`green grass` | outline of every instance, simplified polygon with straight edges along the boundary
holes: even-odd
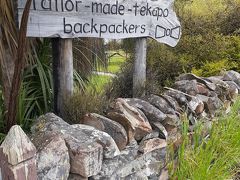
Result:
[[[125,57],[124,57],[117,55],[113,57],[112,57],[110,61],[108,66],[107,71],[111,73],[115,73],[114,74],[120,71],[122,65],[125,61]]]
[[[121,67],[124,63],[126,61],[125,54],[122,50],[118,51],[113,51],[109,52],[109,54],[113,54],[117,52],[122,55],[120,56],[121,55],[116,55],[110,58],[108,65],[106,68],[102,67],[100,67],[100,71],[108,72],[111,73],[115,74],[120,71]]]
[[[196,133],[194,134],[192,144],[187,135],[187,128],[186,124],[183,128],[183,143],[179,149],[177,157],[178,161],[177,165],[174,163],[170,163],[169,167],[171,174],[171,179],[176,179],[183,180],[187,179],[196,180],[219,180],[232,179],[239,170],[240,162],[240,118],[239,114],[240,106],[240,100],[238,100],[232,108],[232,112],[227,115],[219,117],[217,123],[214,123],[212,128],[210,134],[209,138],[205,138],[201,137],[202,131],[203,130],[201,126],[198,127]]]
[[[87,87],[87,91],[96,91],[98,93],[102,93],[106,84],[110,83],[112,78],[110,76],[100,75],[92,75],[90,78],[90,80]]]
[[[123,56],[118,55],[112,56],[108,64],[108,68],[100,67],[98,71],[102,72],[106,72],[115,74],[119,72],[121,68],[121,67],[124,63],[126,61],[125,54],[122,50],[118,51],[113,51],[109,52],[109,54],[113,54],[117,52]],[[104,91],[105,87],[105,85],[111,82],[112,78],[112,77],[104,75],[91,75],[89,79],[89,82],[87,86],[87,91],[96,91],[97,93],[101,93]]]

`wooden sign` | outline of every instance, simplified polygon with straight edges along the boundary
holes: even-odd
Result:
[[[27,37],[59,37],[64,38],[87,37],[110,38],[115,39],[139,37],[151,37],[162,43],[168,44],[173,47],[178,43],[181,35],[181,26],[172,7],[174,0],[33,0],[29,18]],[[18,6],[19,20],[20,22],[26,0],[18,0]]]

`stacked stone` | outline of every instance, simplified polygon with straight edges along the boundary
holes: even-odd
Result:
[[[68,124],[60,118],[50,113],[40,117],[32,128],[32,142],[36,146],[37,150],[36,158],[37,162],[36,166],[38,179],[69,179],[73,180],[88,179],[156,179],[167,180],[166,161],[166,148],[168,143],[173,143],[176,149],[181,142],[181,135],[182,115],[185,113],[189,120],[190,130],[195,126],[198,121],[210,124],[213,117],[217,115],[219,110],[224,110],[228,113],[231,104],[235,101],[240,91],[240,74],[233,71],[228,71],[223,76],[219,76],[204,78],[198,77],[192,74],[184,74],[179,77],[172,88],[164,88],[167,90],[163,94],[159,95],[153,94],[139,99],[135,98],[119,98],[113,101],[106,114],[106,117],[93,113],[86,114],[84,118],[81,120],[81,124],[73,125]]]

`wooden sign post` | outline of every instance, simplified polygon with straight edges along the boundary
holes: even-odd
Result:
[[[54,112],[62,117],[65,117],[65,107],[66,103],[71,96],[73,92],[73,62],[72,43],[72,39],[66,39],[54,38],[52,39],[53,59],[53,70],[54,92]]]
[[[136,59],[134,71],[134,93],[137,97],[139,92],[143,90],[146,79],[146,37],[151,37],[159,42],[167,44],[173,47],[178,43],[181,35],[181,27],[173,8],[174,0],[32,0],[32,3],[29,18],[27,32],[28,37],[68,38],[83,37],[92,37],[113,39],[132,38],[138,38],[136,46]],[[63,106],[63,103],[71,93],[72,89],[72,74],[72,65],[71,40],[53,40],[54,53],[54,69],[55,89],[56,97],[55,101],[59,106]],[[21,21],[22,14],[27,0],[18,0],[18,8],[19,20]],[[63,107],[56,109],[57,113]]]
[[[139,38],[136,40],[135,51],[135,58],[133,72],[133,96],[136,97],[140,97],[144,95],[145,93],[146,74],[146,62],[147,44],[147,38]]]

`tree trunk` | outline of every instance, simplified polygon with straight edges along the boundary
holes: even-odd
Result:
[[[15,60],[14,72],[13,76],[12,85],[10,92],[10,97],[8,105],[7,120],[7,132],[11,127],[17,123],[16,115],[17,115],[18,96],[19,96],[20,87],[22,79],[22,71],[25,63],[24,54],[25,56],[27,37],[26,39],[27,29],[27,25],[29,14],[30,8],[32,1],[33,0],[27,0],[23,14],[19,33],[18,43],[17,54],[16,58],[12,58]]]
[[[3,92],[4,102],[5,111],[7,111],[7,107],[9,103],[10,97],[10,92],[12,87],[12,83],[14,71],[14,57],[12,57],[12,53],[10,53],[10,50],[6,47],[4,56],[2,60],[1,61],[1,74],[2,88]]]

